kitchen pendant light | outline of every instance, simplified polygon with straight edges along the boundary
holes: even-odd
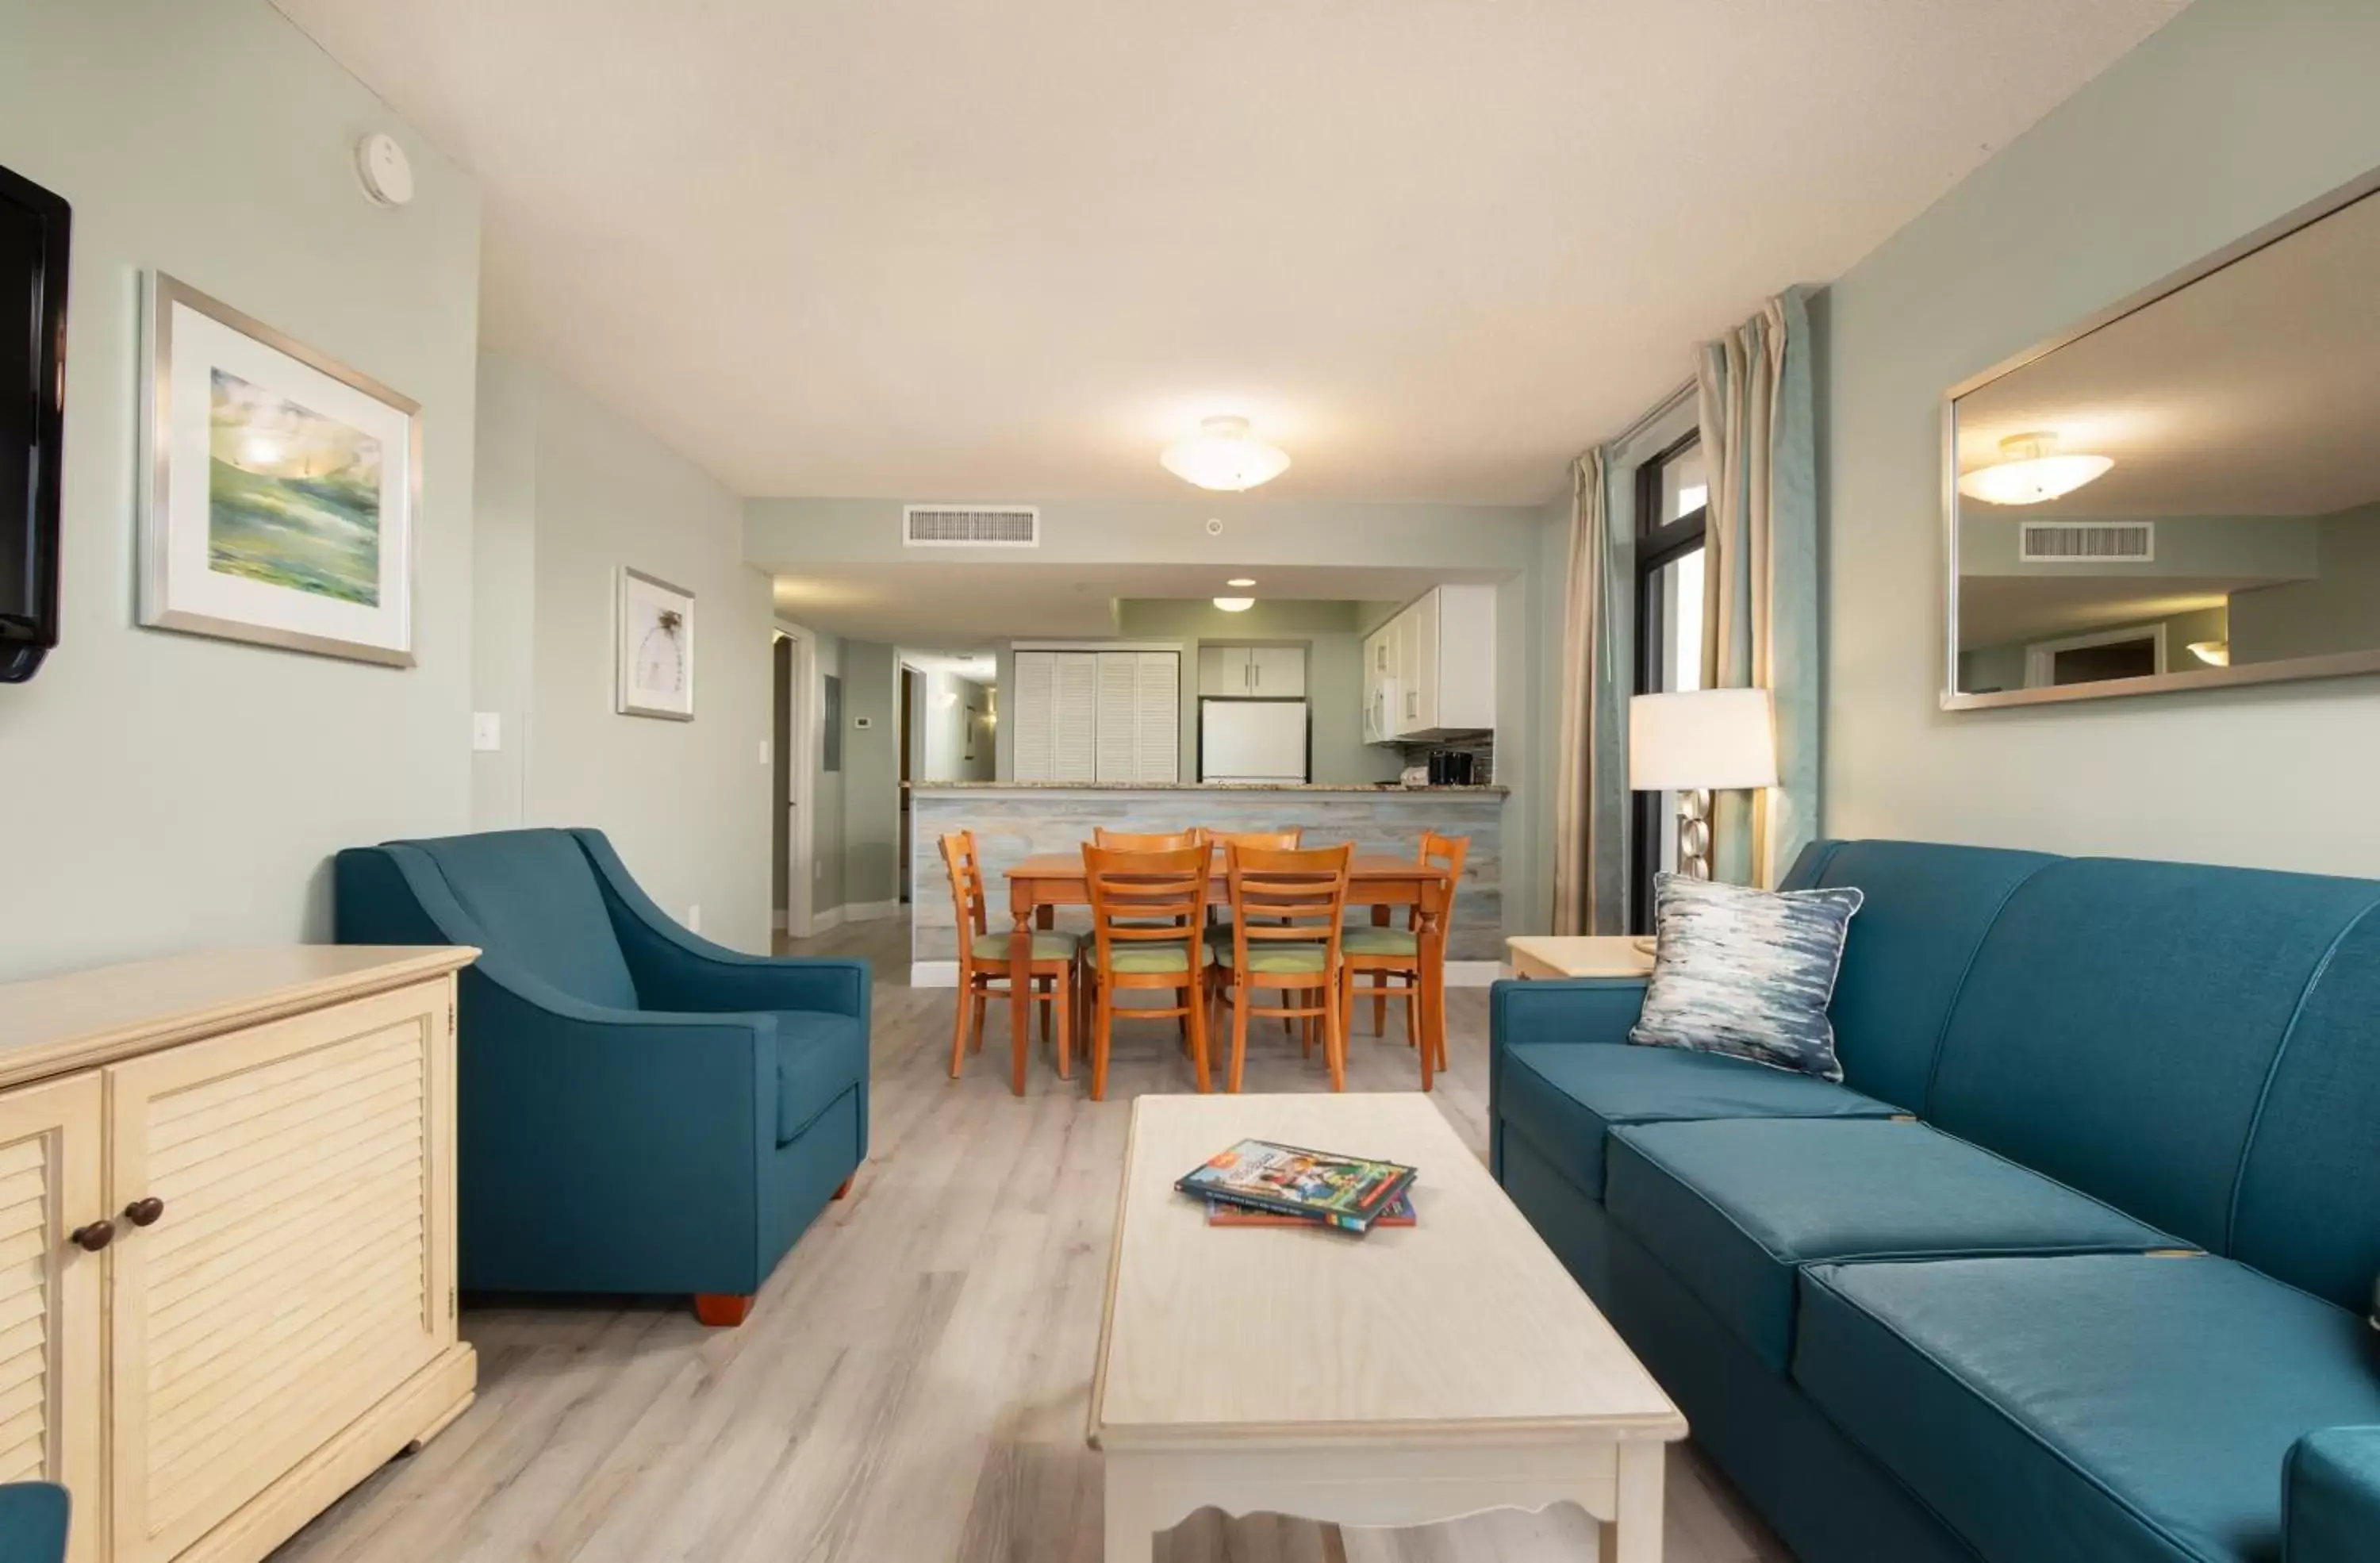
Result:
[[[2029,432],[2010,436],[1999,442],[2002,460],[1961,476],[1958,491],[1970,497],[1997,505],[2029,505],[2052,500],[2079,489],[2105,475],[2115,464],[2110,456],[2082,454],[2053,454],[2056,435],[2046,432]]]
[[[1202,423],[1200,435],[1167,449],[1160,457],[1161,466],[1187,482],[1210,491],[1239,491],[1257,487],[1279,476],[1291,464],[1287,453],[1252,438],[1247,418],[1234,416],[1208,417]]]

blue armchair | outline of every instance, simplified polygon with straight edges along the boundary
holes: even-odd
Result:
[[[458,1231],[461,1285],[482,1290],[691,1294],[705,1323],[739,1324],[762,1281],[830,1198],[840,1197],[868,1150],[869,974],[865,962],[747,957],[692,935],[662,913],[635,882],[600,830],[532,830],[399,842],[340,852],[334,868],[337,939],[349,943],[476,945],[485,953],[461,975],[457,1065]]]
[[[71,1501],[66,1487],[46,1482],[23,1482],[0,1484],[0,1563],[64,1563],[68,1535]]]

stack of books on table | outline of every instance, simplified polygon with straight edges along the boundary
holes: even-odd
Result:
[[[1410,1193],[1416,1169],[1404,1165],[1250,1139],[1239,1142],[1177,1181],[1176,1189],[1206,1202],[1209,1225],[1316,1226],[1361,1234],[1374,1226],[1410,1226],[1415,1222]]]

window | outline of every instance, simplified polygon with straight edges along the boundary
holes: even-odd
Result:
[[[1690,435],[1638,468],[1636,552],[1638,638],[1634,686],[1637,693],[1686,692],[1701,688],[1706,520],[1708,483],[1698,436]],[[1633,822],[1631,927],[1641,934],[1652,931],[1652,886],[1655,874],[1674,869],[1678,860],[1678,794],[1633,794]]]

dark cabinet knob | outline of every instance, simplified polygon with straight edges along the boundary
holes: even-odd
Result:
[[[69,1235],[69,1241],[87,1252],[97,1253],[109,1246],[115,1235],[114,1224],[105,1218],[74,1230]]]
[[[164,1201],[156,1197],[151,1196],[134,1201],[126,1207],[123,1214],[135,1227],[145,1228],[153,1224],[161,1218],[164,1210]]]

